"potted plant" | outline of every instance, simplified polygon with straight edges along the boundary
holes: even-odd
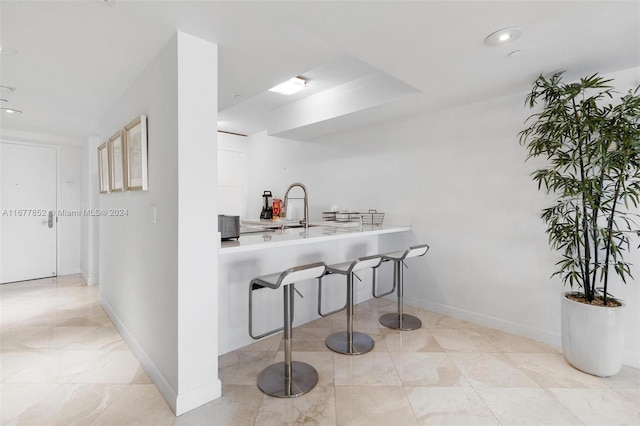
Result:
[[[571,83],[562,83],[562,72],[549,77],[539,76],[525,101],[530,108],[540,107],[527,121],[528,127],[519,133],[520,143],[528,149],[527,159],[539,157],[546,159],[547,165],[531,174],[538,187],[557,196],[555,204],[543,210],[541,217],[546,224],[549,243],[562,257],[553,276],[559,276],[564,284],[580,290],[563,294],[561,306],[561,336],[565,358],[575,367],[590,374],[605,376],[615,375],[621,369],[624,336],[623,303],[609,294],[610,277],[615,274],[625,283],[632,277],[630,265],[623,256],[637,250],[631,240],[634,234],[640,235],[637,212],[640,201],[640,97],[638,89],[618,98],[608,80],[596,74]],[[634,253],[631,258],[637,261],[640,257]]]

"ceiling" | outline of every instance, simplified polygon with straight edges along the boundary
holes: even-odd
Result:
[[[537,75],[566,69],[569,78],[596,72],[608,72],[640,66],[640,2],[636,1],[363,1],[255,1],[144,1],[120,0],[45,1],[1,0],[0,5],[0,43],[18,50],[16,55],[0,55],[0,84],[17,88],[13,93],[1,93],[2,106],[23,110],[23,114],[0,114],[2,132],[27,132],[82,139],[95,133],[100,119],[178,29],[219,44],[219,106],[223,130],[251,133],[265,127],[265,115],[297,98],[275,100],[264,95],[264,91],[293,76],[311,73],[317,82],[341,84],[347,79],[329,65],[352,60],[414,89],[416,93],[320,123],[313,131],[334,131],[410,114],[450,107],[526,91]],[[483,41],[491,32],[509,26],[520,26],[525,32],[519,40],[499,46],[488,46]],[[510,56],[517,49],[522,53]]]

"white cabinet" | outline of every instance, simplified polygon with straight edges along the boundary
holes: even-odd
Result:
[[[218,132],[218,210],[220,214],[235,215],[246,217],[247,183],[246,184],[247,164],[247,137]]]

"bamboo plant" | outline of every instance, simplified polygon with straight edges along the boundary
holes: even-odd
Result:
[[[607,306],[609,278],[612,270],[625,282],[632,277],[630,265],[623,257],[631,248],[632,234],[640,235],[637,212],[640,201],[640,97],[638,88],[620,97],[610,85],[612,81],[595,74],[571,83],[562,83],[562,72],[549,77],[539,76],[525,100],[529,108],[540,108],[524,123],[530,126],[519,133],[520,144],[528,149],[528,158],[543,157],[548,165],[535,171],[532,176],[538,187],[558,196],[555,204],[543,210],[541,217],[546,224],[550,247],[561,252],[562,258],[557,264],[559,268],[553,275],[561,278],[563,283],[581,288],[585,303],[601,303]]]

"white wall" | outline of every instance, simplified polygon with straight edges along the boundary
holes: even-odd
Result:
[[[554,199],[538,191],[529,175],[536,167],[533,162],[524,163],[525,149],[519,145],[517,136],[531,112],[525,108],[523,94],[434,113],[416,116],[359,130],[305,142],[268,137],[263,133],[249,137],[249,211],[259,210],[262,189],[270,189],[280,196],[290,182],[301,181],[309,188],[311,220],[319,220],[322,211],[336,204],[356,210],[375,208],[386,213],[385,223],[401,224],[410,220],[413,231],[410,237],[389,238],[379,249],[388,250],[419,242],[430,243],[431,249],[426,258],[412,261],[406,274],[405,300],[411,304],[550,343],[559,346],[560,294],[566,290],[557,278],[551,279],[557,256],[548,248],[545,227],[538,215]],[[626,285],[614,284],[609,291],[628,302],[625,363],[640,367],[640,269],[635,261],[634,281]],[[638,259],[638,250],[628,255],[628,260]],[[637,69],[617,76],[637,75]]]
[[[73,213],[82,212],[82,155],[81,146],[63,145],[58,147],[58,209]],[[58,275],[76,274],[81,272],[81,216],[76,215],[65,216],[58,216],[58,236],[57,271]]]
[[[100,122],[100,140],[105,140],[137,116],[145,114],[148,121],[148,166],[149,190],[104,194],[99,195],[99,208],[128,209],[126,217],[100,217],[99,222],[99,266],[100,300],[171,407],[178,415],[220,396],[220,383],[217,378],[217,319],[214,308],[217,304],[217,222],[216,185],[217,46],[179,32],[168,43]],[[157,223],[150,223],[148,212],[151,207],[157,208]]]
[[[99,218],[89,215],[81,216],[81,272],[88,285],[98,285],[99,261]],[[99,207],[97,147],[101,144],[100,138],[93,136],[88,138],[83,145],[81,155],[83,164],[82,171],[82,183],[81,187],[82,197],[82,209],[92,211]]]

